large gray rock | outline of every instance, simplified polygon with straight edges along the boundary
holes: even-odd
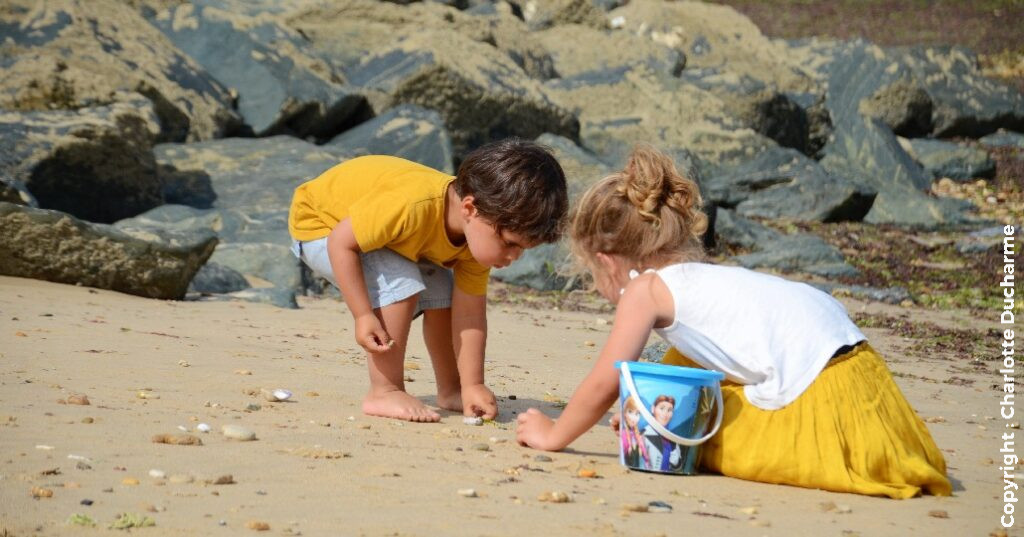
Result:
[[[976,148],[939,140],[921,139],[912,139],[905,142],[901,139],[901,143],[915,161],[919,163],[927,174],[935,179],[948,178],[959,181],[967,181],[977,178],[990,178],[995,175],[996,167],[995,163],[986,151]]]
[[[977,140],[982,144],[991,147],[1014,147],[1024,149],[1024,134],[1002,130],[985,136]]]
[[[193,58],[220,82],[237,92],[237,109],[256,136],[280,134],[326,139],[342,131],[364,103],[364,99],[344,85],[344,81],[327,62],[306,52],[307,43],[301,35],[279,24],[272,14],[248,15],[237,13],[229,2],[218,0],[203,0],[176,7],[158,14],[152,21],[174,44]]]
[[[491,271],[492,278],[514,285],[524,286],[540,290],[567,290],[575,282],[575,278],[568,276],[568,269],[572,261],[570,252],[564,243],[552,243],[541,245],[526,251],[518,260],[506,267]]]
[[[853,277],[858,275],[858,270],[846,263],[841,253],[817,236],[803,234],[781,236],[772,241],[761,245],[760,249],[752,253],[733,257],[732,260],[747,268],[767,268],[790,272],[798,271],[823,276],[828,278]]]
[[[61,212],[26,207],[0,202],[0,253],[0,274],[108,289],[151,298],[178,299],[183,297],[193,276],[211,255],[217,243],[214,233],[166,233],[158,234],[126,232],[107,225],[84,222]]]
[[[762,81],[779,90],[789,92],[820,92],[813,78],[791,54],[787,45],[764,36],[752,21],[728,6],[694,1],[665,2],[658,0],[632,0],[607,14],[610,21],[620,18],[623,31],[640,35],[675,49],[683,50],[687,54],[687,68],[713,68]]]
[[[871,208],[876,194],[873,189],[836,177],[824,169],[815,161],[792,149],[771,147],[737,166],[714,172],[704,182],[704,192],[710,201],[722,206],[733,207],[743,216],[773,219],[785,218],[800,221],[814,221],[829,222],[862,220]]]
[[[241,274],[269,282],[270,286],[295,292],[300,291],[302,287],[302,280],[299,260],[291,253],[289,248],[281,245],[264,243],[235,243],[218,245],[209,261],[234,270]]]
[[[807,63],[816,65],[820,74],[828,80],[826,102],[833,124],[832,139],[825,148],[821,165],[832,174],[877,190],[878,194],[865,222],[886,223],[927,228],[965,224],[971,220],[966,213],[969,205],[957,200],[940,199],[928,196],[931,180],[901,146],[891,128],[876,117],[864,117],[861,111],[861,102],[872,97],[881,89],[912,76],[907,66],[878,47],[859,41],[846,43],[809,44],[801,53]]]
[[[333,138],[327,145],[340,148],[346,153],[356,156],[372,154],[381,154],[398,156],[450,174],[454,174],[454,157],[450,138],[439,113],[414,105],[400,105],[373,119],[357,126]]]
[[[51,0],[44,2],[29,0],[7,0],[0,12],[0,34],[6,43],[4,54],[0,55],[0,108],[23,110],[75,109],[112,103],[112,94],[119,90],[138,91],[152,101],[162,127],[160,141],[202,140],[228,135],[240,126],[240,119],[232,110],[229,92],[128,5],[114,0]]]
[[[327,4],[320,2],[292,12],[287,19],[288,25],[300,31],[311,39],[313,49],[331,60],[345,72],[355,69],[365,57],[392,47],[403,37],[429,29],[458,34],[493,47],[511,59],[531,77],[543,80],[556,76],[550,55],[534,38],[524,22],[513,14],[509,4],[501,2],[462,12],[436,2],[419,2],[404,6],[370,0],[338,0]]]
[[[161,130],[150,101],[137,94],[119,94],[121,101],[108,105],[69,111],[64,110],[20,112],[0,111],[0,176],[5,177],[4,183],[27,203],[64,212],[89,221],[108,223],[140,213],[164,202],[152,150],[154,139]]]
[[[560,77],[571,77],[590,71],[599,71],[634,64],[647,64],[658,70],[677,76],[682,72],[686,64],[686,56],[682,51],[634,34],[625,32],[604,30],[578,24],[570,24],[556,27],[535,33],[535,37],[551,54],[555,69]]]
[[[636,143],[649,143],[671,153],[684,150],[692,152],[699,162],[721,166],[738,164],[765,149],[774,146],[774,142],[747,128],[732,115],[726,103],[711,93],[642,64],[582,74],[577,76],[545,82],[545,88],[552,99],[563,107],[574,111],[580,117],[580,145],[613,167],[621,167]]]
[[[612,173],[613,169],[602,161],[595,155],[580,147],[570,139],[550,133],[546,133],[536,138],[537,142],[549,148],[561,166],[565,175],[569,193],[570,203],[574,203],[585,190],[601,179]]]
[[[877,118],[887,125],[898,135],[908,137],[924,136],[931,132],[933,125],[932,115],[933,105],[931,98],[922,86],[913,80],[906,78],[897,80],[882,87],[866,98],[860,101],[859,110],[862,115]]]
[[[737,215],[734,211],[720,208],[717,212],[716,225],[716,234],[720,242],[729,246],[752,250],[760,250],[765,245],[780,238],[783,234],[750,219]]]
[[[460,155],[491,140],[514,136],[533,139],[546,131],[576,139],[580,125],[571,113],[551,102],[539,84],[526,76],[520,67],[492,47],[471,40],[456,34],[427,31],[412,35],[390,49],[365,59],[356,70],[349,72],[350,82],[364,89],[379,112],[407,102],[436,110],[440,113],[451,136],[456,155]]]
[[[895,49],[889,52],[908,66],[913,75],[929,94],[934,104],[932,135],[936,137],[966,136],[975,138],[994,132],[1000,128],[1019,131],[1024,130],[1024,96],[1015,88],[986,77],[981,73],[976,56],[970,51],[962,47],[944,46],[940,47],[916,47]]]
[[[244,275],[235,270],[213,262],[208,262],[201,267],[192,280],[189,287],[189,291],[207,294],[218,294],[231,293],[249,288],[249,284]]]

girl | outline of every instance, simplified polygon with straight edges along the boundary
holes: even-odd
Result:
[[[533,408],[518,416],[517,441],[541,450],[561,450],[596,423],[618,396],[618,374],[614,361],[639,357],[652,329],[672,346],[662,363],[723,371],[724,420],[719,433],[703,445],[702,469],[742,479],[904,499],[923,493],[951,495],[944,459],[925,427],[896,386],[886,366],[836,299],[807,285],[741,268],[705,264],[699,237],[707,227],[697,183],[678,174],[670,158],[648,147],[635,148],[625,169],[601,180],[584,194],[573,215],[570,233],[574,254],[589,270],[600,293],[617,307],[613,328],[598,360],[556,423]]]

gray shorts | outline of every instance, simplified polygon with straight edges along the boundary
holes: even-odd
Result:
[[[402,301],[414,295],[419,294],[417,311],[450,308],[453,285],[453,271],[427,261],[413,262],[389,249],[381,249],[360,254],[365,283],[371,305],[375,309]],[[331,266],[326,245],[326,237],[312,241],[293,241],[291,251],[317,275],[326,279],[338,288]]]

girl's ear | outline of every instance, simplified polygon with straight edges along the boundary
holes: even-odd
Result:
[[[612,257],[607,254],[599,252],[595,254],[600,269],[607,274],[613,274],[615,267],[615,263]]]

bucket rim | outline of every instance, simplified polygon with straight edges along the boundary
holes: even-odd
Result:
[[[615,366],[617,370],[621,371],[621,367],[623,363],[628,363],[630,371],[635,373],[672,376],[690,379],[710,381],[720,381],[724,380],[725,376],[722,372],[696,368],[648,362],[616,361]]]

